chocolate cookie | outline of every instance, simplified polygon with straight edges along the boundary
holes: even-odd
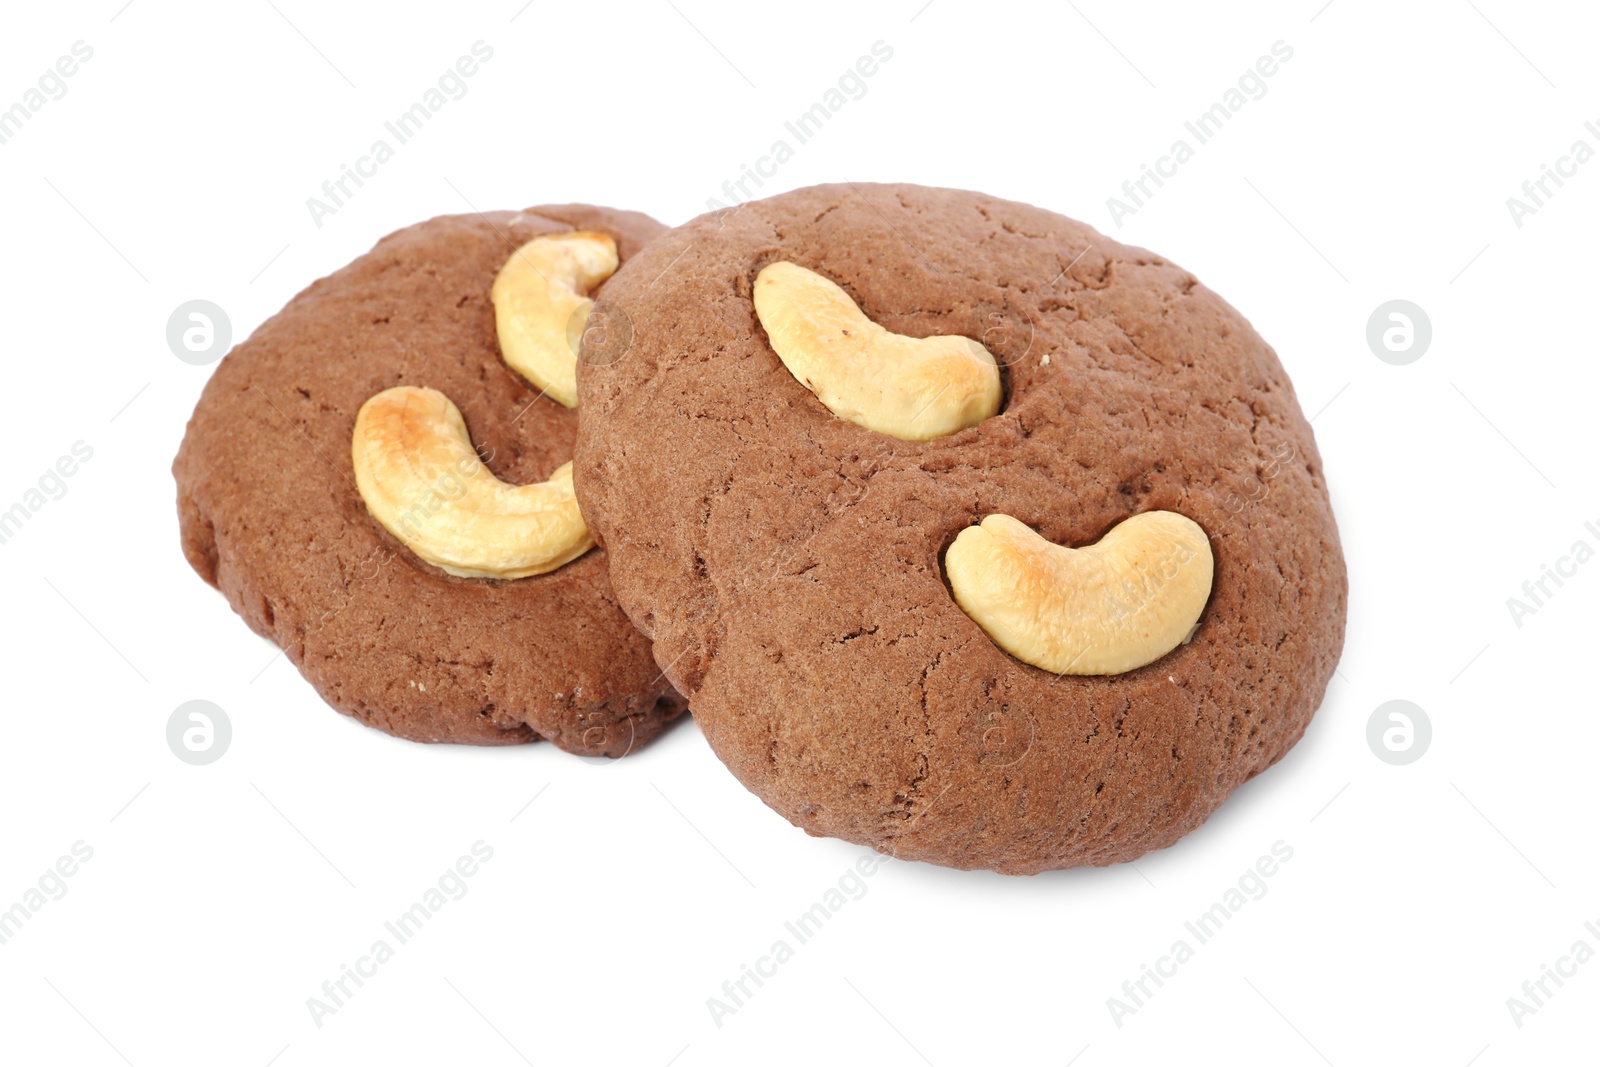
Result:
[[[1277,356],[1236,311],[1182,268],[1039,208],[956,190],[853,184],[810,188],[703,216],[662,236],[610,281],[596,309],[630,321],[633,345],[624,357],[578,361],[583,411],[573,466],[578,500],[610,558],[614,588],[720,757],[748,788],[806,832],[870,845],[898,857],[1016,874],[1123,861],[1175,842],[1296,743],[1321,700],[1343,644],[1345,569],[1313,436]],[[1120,556],[1123,577],[1088,597],[1073,588],[1068,549],[1098,544],[1095,551]],[[1095,615],[1077,631],[1035,610],[1018,635],[985,613],[1049,604]],[[953,403],[914,378],[943,359],[973,398]],[[995,559],[1015,563],[988,602],[951,588],[956,578],[997,574]],[[1066,653],[1045,669],[1000,647],[1027,648],[1039,625]],[[1080,630],[1118,654],[1090,667],[1069,643]],[[919,440],[919,401],[954,420]],[[961,534],[991,541],[947,568]],[[947,334],[919,356],[886,347]]]
[[[395,233],[347,267],[311,285],[221,362],[202,395],[174,464],[183,549],[194,570],[221,590],[252,629],[277,643],[329,704],[369,725],[417,741],[508,744],[544,738],[573,753],[619,756],[641,745],[684,707],[651,659],[648,643],[617,607],[603,551],[587,547],[580,520],[559,554],[513,573],[543,572],[513,580],[458,576],[422,559],[380,523],[351,460],[357,415],[374,395],[427,395],[458,407],[471,438],[459,473],[415,494],[405,526],[426,525],[462,498],[477,470],[479,482],[540,483],[571,459],[578,414],[532,386],[502,361],[491,289],[513,253],[537,237],[576,234],[612,244],[625,261],[663,228],[642,214],[575,205],[435,219]]]

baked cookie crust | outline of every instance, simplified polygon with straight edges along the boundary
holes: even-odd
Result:
[[[1278,358],[1238,312],[1181,267],[1048,211],[971,192],[898,185],[819,185],[707,215],[662,236],[612,279],[596,307],[631,323],[632,348],[578,365],[583,413],[573,466],[579,502],[610,557],[613,585],[720,758],[762,800],[805,831],[869,845],[900,858],[1016,874],[1125,861],[1177,841],[1298,741],[1322,698],[1342,647],[1347,588],[1343,558],[1313,435]],[[992,512],[1013,515],[1055,544],[1085,546],[1134,513],[1176,511],[1204,527],[1216,559],[1213,591],[1192,639],[1151,664],[1117,676],[1055,676],[1002,652],[953,600],[941,564],[955,535]],[[900,440],[836,417],[779,362],[752,307],[752,283],[762,267],[781,258],[836,281],[876,323],[903,335],[961,334],[986,344],[1003,368],[1002,413],[964,431],[925,442]]]
[[[390,235],[349,266],[312,284],[221,362],[202,395],[173,466],[183,549],[194,570],[220,590],[251,629],[277,643],[329,704],[367,724],[408,740],[496,745],[547,739],[571,753],[618,756],[637,748],[684,708],[611,592],[604,551],[597,549],[548,574],[512,581],[456,578],[421,561],[371,517],[352,477],[351,436],[357,413],[368,397],[395,385],[427,386],[442,391],[461,408],[477,451],[497,478],[516,483],[540,481],[571,457],[579,414],[541,395],[502,362],[489,290],[512,251],[537,236],[587,229],[609,234],[626,262],[663,228],[643,214],[578,205],[435,218]]]

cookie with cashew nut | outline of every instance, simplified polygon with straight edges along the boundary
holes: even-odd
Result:
[[[662,236],[609,281],[596,312],[628,317],[634,342],[624,359],[578,361],[584,409],[573,469],[577,498],[610,559],[613,585],[720,758],[763,801],[804,831],[866,844],[900,858],[1016,874],[1125,861],[1174,843],[1201,824],[1237,787],[1281,758],[1306,730],[1340,654],[1346,609],[1346,574],[1317,446],[1282,364],[1244,317],[1180,266],[1045,210],[966,191],[849,183],[805,189],[703,216]]]
[[[591,313],[591,295],[663,228],[639,213],[570,205],[438,218],[392,234],[347,267],[311,285],[221,361],[197,406],[174,465],[183,549],[194,570],[222,591],[251,629],[277,643],[329,704],[371,726],[416,741],[501,745],[544,739],[579,755],[619,756],[638,748],[684,708],[612,592],[604,552],[595,546],[573,495],[569,465],[579,416],[570,383],[580,337],[588,333],[598,352],[627,346],[626,326]]]

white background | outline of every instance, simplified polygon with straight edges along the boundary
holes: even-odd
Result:
[[[7,388],[0,510],[16,502],[80,439],[94,455],[0,552],[6,686],[0,909],[17,902],[80,839],[94,855],[0,952],[0,1060],[84,1064],[580,1063],[1049,1063],[1500,1064],[1594,1061],[1600,961],[1588,963],[1519,1027],[1505,1003],[1600,921],[1594,838],[1596,561],[1516,626],[1505,602],[1600,521],[1595,461],[1597,160],[1517,227],[1505,202],[1600,120],[1592,8],[1493,1],[1125,4],[647,2],[615,10],[548,0],[337,7],[298,0],[96,2],[16,5],[0,38],[0,107],[11,105],[79,39],[94,55],[0,152]],[[1172,257],[1232,301],[1276,348],[1315,424],[1351,570],[1349,637],[1339,672],[1303,743],[1181,844],[1131,865],[1018,879],[887,861],[856,899],[719,1028],[706,1006],[864,853],[790,828],[727,775],[689,720],[620,764],[584,762],[545,745],[488,751],[403,744],[335,714],[189,570],[179,550],[169,463],[210,368],[180,363],[164,340],[169,313],[195,297],[223,306],[239,341],[299,290],[399,227],[435,214],[581,200],[687,221],[881,39],[894,56],[762,192],[848,178],[968,187],[1045,206]],[[305,204],[480,39],[495,51],[467,88],[320,229]],[[319,1028],[306,1003],[480,839],[495,853],[455,900]],[[1120,230],[1105,204],[1280,39],[1294,58]],[[1119,1026],[1106,1005],[1280,839],[1294,854],[1229,924]],[[1393,297],[1417,302],[1433,322],[1432,347],[1408,367],[1381,363],[1364,340],[1368,315]],[[1395,697],[1416,701],[1433,721],[1432,747],[1408,767],[1384,764],[1366,746],[1367,717]],[[235,735],[219,762],[193,768],[167,750],[167,717],[195,697],[224,707]]]

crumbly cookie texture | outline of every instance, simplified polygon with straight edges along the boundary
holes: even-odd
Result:
[[[397,385],[435,389],[458,407],[488,476],[517,485],[544,482],[571,458],[578,414],[545,396],[503,363],[497,341],[491,286],[514,249],[540,236],[586,231],[608,234],[626,260],[663,228],[639,213],[569,205],[435,219],[386,237],[368,254],[305,290],[224,359],[203,392],[174,465],[183,549],[194,570],[220,589],[254,631],[276,642],[330,705],[370,725],[415,741],[509,744],[544,738],[571,752],[618,756],[638,748],[684,707],[651,659],[648,645],[615,603],[603,552],[590,551],[548,573],[512,581],[454,576],[418,558],[376,520],[360,496],[352,463],[352,437],[358,413],[369,399]],[[471,471],[449,469],[396,514],[424,523],[467,489]]]
[[[1306,729],[1340,654],[1345,619],[1346,575],[1316,444],[1279,359],[1239,313],[1179,266],[1045,210],[960,190],[854,184],[811,188],[707,215],[664,235],[610,279],[594,309],[631,322],[633,345],[624,357],[578,362],[584,413],[574,460],[575,488],[624,608],[654,640],[656,660],[693,704],[700,728],[731,771],[770,806],[807,832],[860,842],[905,859],[1018,874],[1131,860],[1191,832],[1238,786],[1282,757]],[[1131,516],[1158,511],[1184,516],[1204,531],[1213,559],[1212,587],[1192,637],[1150,663],[1115,675],[1057,675],[1003,650],[953,597],[942,562],[957,536],[990,515],[1009,515],[1055,546],[1089,547]],[[982,343],[1000,365],[1006,393],[1000,414],[933,440],[905,440],[835,415],[776,355],[758,316],[752,289],[763,268],[785,260],[832,280],[881,328],[910,337],[961,335]],[[1137,586],[1123,608],[1142,610]]]

